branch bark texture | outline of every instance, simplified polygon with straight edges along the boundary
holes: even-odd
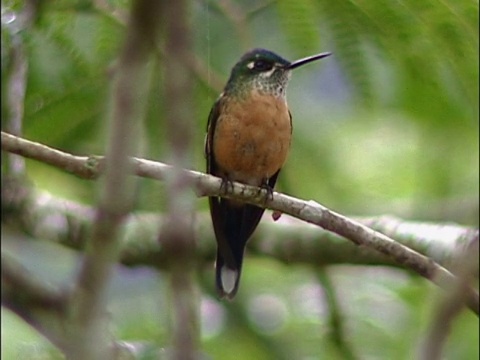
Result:
[[[182,170],[191,181],[192,187],[198,196],[222,196],[243,201],[287,214],[335,233],[348,239],[362,248],[373,249],[388,257],[394,261],[428,279],[443,288],[450,289],[455,282],[455,276],[437,263],[425,256],[358,222],[336,213],[313,201],[301,200],[287,195],[274,192],[272,197],[267,198],[266,192],[255,187],[242,184],[234,183],[232,190],[225,194],[221,186],[221,179],[200,172],[189,170]],[[42,161],[45,156],[50,159],[50,164],[54,165],[55,161],[51,161],[50,154],[54,154],[55,158],[59,156],[58,151],[2,132],[2,146],[4,150],[15,152]],[[132,158],[132,172],[139,176],[160,180],[164,180],[173,169],[170,165],[137,158]],[[101,171],[102,157],[69,157],[72,164],[67,170],[81,177],[85,173],[85,168],[89,168],[89,175],[93,174],[97,176]],[[467,306],[478,315],[479,299],[476,291],[469,287],[466,291]],[[42,156],[37,156],[33,148],[39,146],[43,149]],[[473,238],[478,237],[478,229],[472,229]]]

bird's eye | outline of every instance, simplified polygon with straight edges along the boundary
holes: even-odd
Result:
[[[269,63],[265,61],[261,60],[258,60],[254,62],[254,68],[257,70],[264,71],[269,70],[272,68],[272,64]]]

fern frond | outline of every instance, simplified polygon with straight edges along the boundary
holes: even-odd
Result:
[[[372,103],[373,99],[373,93],[370,73],[368,69],[368,62],[365,54],[364,41],[366,28],[374,25],[367,22],[361,22],[365,18],[352,3],[342,0],[338,1],[320,0],[321,10],[322,14],[327,26],[331,32],[335,48],[334,52],[336,56],[352,85],[358,98],[367,105]]]

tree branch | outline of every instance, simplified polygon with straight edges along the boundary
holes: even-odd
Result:
[[[429,328],[425,340],[420,349],[419,359],[426,360],[437,360],[442,359],[442,349],[450,332],[453,321],[460,312],[465,302],[465,296],[469,293],[467,289],[477,275],[479,270],[478,254],[479,250],[479,240],[477,236],[476,241],[472,241],[469,247],[465,248],[461,255],[453,265],[456,269],[457,276],[457,280],[450,290],[441,294],[434,309],[434,315],[432,321],[429,322]]]
[[[71,339],[68,338],[67,331],[71,325],[68,310],[70,296],[69,292],[53,286],[37,276],[19,263],[11,256],[2,250],[1,267],[2,305],[13,311],[61,350],[65,352],[69,348]],[[123,341],[109,343],[114,359],[128,359],[140,357],[146,350],[146,346],[139,343],[128,343]]]
[[[2,304],[24,319],[28,323],[45,335],[51,342],[61,349],[66,349],[66,340],[64,335],[65,321],[67,309],[67,300],[66,293],[60,291],[37,277],[21,265],[12,257],[2,251],[1,263],[2,295]]]
[[[156,37],[157,20],[160,10],[159,3],[146,0],[133,1],[124,45],[120,55],[113,84],[105,162],[105,170],[91,235],[69,306],[71,313],[72,323],[69,346],[66,355],[71,359],[113,359],[114,355],[106,319],[106,296],[113,266],[117,260],[120,247],[119,236],[125,216],[132,210],[134,198],[134,180],[130,175],[130,157],[138,152],[138,138],[143,110],[146,72],[146,64]]]
[[[168,146],[168,157],[173,165],[170,176],[165,179],[166,205],[165,219],[158,238],[164,247],[168,265],[172,352],[171,359],[194,359],[198,357],[197,353],[200,341],[197,282],[195,280],[196,258],[196,241],[194,229],[195,198],[189,190],[191,180],[182,169],[191,165],[192,144],[195,115],[192,106],[193,82],[188,70],[188,65],[191,54],[191,32],[188,1],[184,0],[163,1],[162,10],[165,40],[164,51],[165,76],[164,81],[165,133]]]
[[[317,273],[317,277],[324,291],[329,314],[328,319],[330,329],[329,334],[331,341],[335,346],[341,358],[347,360],[354,360],[360,358],[354,351],[352,347],[349,343],[345,334],[345,318],[342,313],[338,297],[336,293],[334,284],[333,284],[327,271],[325,268],[320,268]]]
[[[185,176],[189,178],[197,196],[221,196],[239,200],[281,212],[318,226],[342,236],[363,247],[374,249],[433,282],[442,288],[450,289],[455,282],[455,277],[447,270],[425,256],[358,222],[336,213],[313,201],[306,201],[275,192],[268,198],[265,190],[235,182],[231,192],[225,194],[221,186],[221,179],[195,171],[183,170]],[[65,154],[56,150],[2,132],[2,149],[55,165],[77,175],[82,176],[87,172],[83,169],[89,169],[87,173],[97,175],[101,170],[99,157],[77,157]],[[162,180],[172,171],[172,167],[168,165],[138,158],[133,158],[133,173],[139,176]],[[479,297],[476,291],[469,287],[466,292],[467,306],[478,315],[479,309]],[[67,166],[59,160],[66,158],[70,159]],[[479,230],[472,230],[477,235]],[[40,150],[37,155],[36,148]]]
[[[2,43],[2,52],[8,53],[1,60],[7,60],[2,63],[2,76],[7,77],[5,88],[5,98],[2,93],[2,128],[17,136],[21,136],[22,132],[24,117],[24,104],[27,85],[28,70],[29,64],[26,54],[25,37],[25,33],[35,22],[39,16],[40,10],[43,5],[43,0],[27,0],[22,2],[23,6],[22,10],[15,14],[15,21],[2,22],[2,30],[6,35],[1,38],[7,40]],[[25,166],[24,159],[9,153],[5,159],[10,176],[24,177],[25,173]],[[5,10],[5,16],[9,15],[13,16],[12,9],[8,8],[13,4],[7,5],[4,8],[2,3],[2,17]],[[7,120],[4,122],[4,115]]]
[[[376,265],[399,266],[392,259],[369,248],[356,246],[335,234],[306,223],[298,219],[284,216],[275,222],[270,216],[265,216],[248,245],[248,251],[263,256],[268,256],[289,264],[307,264],[319,266],[339,264]],[[43,239],[58,243],[75,250],[82,250],[90,233],[94,216],[94,208],[53,196],[49,193],[29,188],[13,180],[2,185],[2,223],[20,229],[34,238]],[[406,246],[431,258],[449,269],[455,254],[465,251],[478,234],[475,229],[454,225],[409,222],[388,216],[373,218],[356,218],[359,222],[391,237]],[[136,212],[126,217],[121,241],[122,245],[119,261],[128,266],[148,265],[164,271],[168,260],[162,246],[156,238],[158,227],[162,228],[165,218],[156,214]],[[205,212],[197,216],[195,232],[199,238],[197,255],[203,263],[213,261],[215,252],[210,216]]]

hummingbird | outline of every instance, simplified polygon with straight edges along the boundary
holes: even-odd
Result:
[[[292,119],[286,100],[286,90],[292,70],[306,64],[330,56],[329,51],[291,62],[268,50],[257,48],[244,54],[234,66],[224,89],[210,111],[205,142],[205,153],[207,165],[207,173],[222,178],[222,185],[228,190],[228,183],[235,181],[250,185],[265,188],[271,195],[280,171],[286,160],[290,148],[292,133]],[[209,200],[210,212],[217,244],[216,271],[216,287],[220,298],[233,299],[238,289],[246,243],[256,228],[264,212],[263,208],[234,200],[213,196]]]

